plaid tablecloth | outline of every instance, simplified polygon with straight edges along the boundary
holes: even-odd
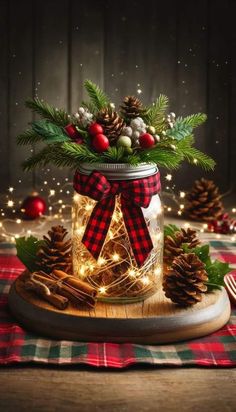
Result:
[[[52,340],[25,331],[14,319],[9,312],[7,304],[10,285],[21,272],[23,267],[15,255],[15,250],[12,245],[0,244],[0,364],[32,362],[61,365],[84,364],[99,367],[123,368],[133,364],[143,364],[177,366],[191,365],[200,366],[212,366],[231,367],[236,365],[236,310],[232,310],[232,315],[228,324],[217,332],[206,337],[176,344],[164,345],[153,345],[98,343],[88,343]],[[211,241],[212,255],[230,263],[236,270],[236,243],[216,241]]]

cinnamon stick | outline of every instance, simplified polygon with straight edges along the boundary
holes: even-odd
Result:
[[[91,286],[85,282],[72,276],[67,274],[60,270],[55,270],[51,273],[54,277],[62,282],[59,287],[60,293],[72,300],[76,303],[78,303],[78,300],[83,302],[93,307],[95,304],[95,300],[97,293],[96,289]]]
[[[33,280],[29,280],[25,282],[25,288],[34,292],[38,295],[44,300],[45,300],[57,308],[57,309],[62,310],[66,309],[68,305],[68,300],[69,299],[64,296],[54,293],[45,293],[47,292],[38,286],[40,285],[36,284]]]

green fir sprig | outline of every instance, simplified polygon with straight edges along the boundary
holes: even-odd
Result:
[[[26,100],[25,104],[27,108],[29,108],[34,112],[38,114],[43,118],[55,123],[56,125],[64,127],[70,122],[70,120],[69,116],[64,109],[57,109],[45,102],[36,97],[34,99],[30,99]]]
[[[89,96],[91,101],[89,105],[87,104],[86,104],[88,108],[93,110],[93,114],[95,111],[99,111],[104,108],[108,106],[109,102],[109,100],[105,93],[94,83],[89,80],[86,80],[84,84],[86,90]]]

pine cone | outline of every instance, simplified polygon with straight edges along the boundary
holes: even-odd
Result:
[[[66,229],[62,226],[59,225],[51,228],[48,233],[48,238],[47,236],[43,236],[45,243],[43,246],[41,246],[37,254],[39,259],[38,264],[40,269],[50,274],[54,269],[64,270],[63,271],[71,275],[72,271],[71,244],[71,239],[64,240],[68,233]]]
[[[195,220],[202,221],[209,221],[213,219],[217,219],[223,212],[223,205],[220,199],[221,199],[218,188],[213,181],[202,178],[202,179],[196,181],[193,187],[186,197],[187,202],[185,208],[185,213],[191,218]]]
[[[167,264],[171,264],[174,258],[178,256],[184,252],[183,248],[182,247],[182,243],[187,244],[190,249],[195,248],[200,242],[198,238],[195,230],[189,228],[186,230],[182,228],[181,229],[181,230],[175,233],[173,237],[169,235],[165,236],[164,243],[164,260]]]
[[[163,288],[166,297],[171,299],[173,302],[182,306],[187,306],[195,304],[202,300],[202,293],[207,292],[207,287],[205,283],[208,279],[204,263],[193,253],[186,254],[182,254],[174,259],[172,266],[168,273],[164,277],[163,284]]]
[[[103,109],[98,113],[97,122],[103,127],[104,133],[109,140],[110,144],[115,143],[116,139],[117,140],[121,133],[122,129],[124,125],[124,120],[119,116],[117,112],[113,111],[112,108],[108,107]]]
[[[127,120],[131,120],[137,117],[139,117],[143,114],[145,110],[143,109],[142,104],[138,98],[134,96],[128,96],[124,98],[123,105],[120,106],[122,116]]]

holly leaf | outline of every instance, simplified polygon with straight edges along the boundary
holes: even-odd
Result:
[[[27,237],[29,238],[23,237],[17,238],[15,239],[16,243],[17,256],[30,272],[37,270],[37,264],[36,262],[37,252],[42,245],[44,244],[44,240],[39,240],[35,237],[33,236]]]
[[[168,224],[170,225],[165,225],[164,228],[164,237],[169,236],[173,237],[174,236],[176,232],[180,231],[180,227],[179,229],[176,225],[172,224]]]
[[[205,245],[195,247],[194,249],[191,249],[191,252],[196,254],[201,261],[206,264],[209,262],[210,256],[210,249],[209,244],[205,244]]]
[[[221,288],[219,287],[224,286],[224,276],[232,270],[229,265],[228,263],[219,261],[220,260],[216,260],[213,262],[210,260],[206,265],[206,271],[208,275],[208,282],[205,283],[208,287],[208,291],[212,290],[216,288]]]

